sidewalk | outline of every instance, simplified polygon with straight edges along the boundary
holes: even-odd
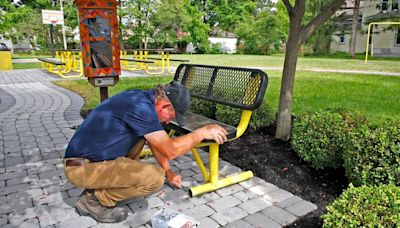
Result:
[[[28,70],[0,71],[0,226],[6,227],[150,227],[148,223],[151,217],[159,208],[166,207],[180,211],[198,219],[204,228],[219,227],[280,227],[291,223],[316,209],[315,205],[257,177],[250,180],[197,197],[190,198],[184,189],[174,189],[167,185],[159,192],[147,197],[143,197],[122,202],[121,206],[127,207],[130,211],[128,219],[118,224],[100,224],[90,217],[80,216],[74,205],[83,190],[75,188],[64,176],[62,157],[69,140],[74,133],[73,128],[82,122],[79,111],[83,104],[83,99],[74,93],[54,85],[52,81],[59,80],[37,69]],[[182,175],[185,183],[202,182],[202,175],[190,153],[171,162],[173,169]],[[220,160],[220,170],[224,177],[241,170],[225,161]],[[202,151],[200,155],[204,161],[208,161],[208,154]],[[155,163],[154,158],[148,158],[147,162]]]

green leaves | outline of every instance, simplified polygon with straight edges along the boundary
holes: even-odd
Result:
[[[328,111],[317,111],[317,112],[305,114],[300,116],[294,120],[294,125],[292,131],[291,145],[295,152],[304,160],[310,163],[311,166],[316,169],[323,169],[328,167],[337,168],[343,164],[342,157],[343,146],[344,146],[350,126],[349,122],[340,113]]]
[[[270,54],[272,49],[277,49],[280,45],[280,41],[282,37],[280,36],[278,19],[277,19],[276,15],[267,9],[266,9],[255,16],[248,16],[243,22],[238,25],[236,32],[239,37],[244,41],[243,47],[241,49],[242,52],[248,54]]]
[[[350,185],[348,189],[338,198],[331,204],[327,206],[327,214],[323,215],[322,218],[324,222],[323,226],[324,228],[333,227],[400,227],[400,187],[393,185],[381,185],[373,187],[366,186],[356,187]]]
[[[356,185],[360,185],[393,184],[400,185],[400,122],[397,120],[387,120],[377,124],[372,124],[364,125],[354,131],[351,135],[347,146],[343,154],[344,162],[344,166],[346,170],[346,176]]]

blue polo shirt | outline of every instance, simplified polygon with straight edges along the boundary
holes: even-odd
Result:
[[[113,160],[122,156],[127,156],[130,151],[137,142],[145,135],[152,132],[163,130],[161,123],[159,122],[155,108],[155,90],[132,90],[123,92],[112,97],[103,102],[93,110],[90,113],[78,129],[72,138],[66,150],[65,158],[79,157],[80,158],[86,158],[92,161],[96,161]]]

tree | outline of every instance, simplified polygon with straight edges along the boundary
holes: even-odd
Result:
[[[320,25],[305,42],[306,45],[312,48],[313,52],[319,54],[325,54],[330,52],[330,45],[332,38],[332,36],[337,29],[337,25],[334,21],[333,16]],[[306,7],[307,9],[304,16],[304,20],[306,23],[310,22],[314,18],[323,10],[326,5],[326,1],[319,1],[313,0],[315,1],[307,1]]]
[[[245,20],[241,23],[239,23],[236,33],[240,39],[244,41],[243,48],[243,52],[247,54],[270,54],[271,48],[278,48],[280,45],[280,41],[283,37],[283,34],[280,34],[278,20],[275,14],[268,9],[264,9],[263,11],[259,13],[255,16],[250,16]]]
[[[222,0],[218,1],[212,0],[191,0],[191,5],[196,5],[198,9],[203,15],[203,22],[209,25],[212,31],[215,28],[231,32],[235,31],[237,25],[245,19],[252,15],[255,15],[256,10],[257,6],[257,2],[261,2],[263,1],[247,0]]]
[[[311,34],[335,13],[346,0],[334,0],[326,1],[326,6],[319,14],[306,24],[303,24],[303,20],[306,8],[305,0],[296,0],[294,5],[288,0],[282,0],[287,10],[289,16],[290,24],[288,39],[286,45],[286,49],[283,73],[282,77],[279,108],[277,122],[277,130],[276,128],[275,138],[286,141],[290,139],[292,106],[292,99],[297,61],[298,56],[301,45],[309,38]]]
[[[352,23],[352,27],[350,49],[350,54],[354,59],[356,56],[356,51],[355,53],[356,45],[357,30],[358,20],[359,17],[358,17],[360,6],[360,0],[354,0],[354,10]]]
[[[155,28],[152,37],[156,41],[157,46],[162,47],[168,44],[176,43],[177,31],[182,28],[184,23],[189,20],[189,16],[186,12],[185,7],[182,7],[182,0],[162,0],[161,3],[157,6],[156,13],[152,16],[151,20]]]
[[[184,0],[184,7],[188,16],[187,20],[183,24],[183,30],[187,32],[188,36],[185,36],[185,41],[188,43],[192,42],[197,48],[199,53],[204,53],[208,48],[208,33],[210,29],[208,24],[204,23],[205,22],[201,19],[204,18],[204,13],[200,12],[198,6],[192,3],[188,0]]]
[[[125,33],[129,34],[133,34],[131,39],[138,43],[140,48],[147,48],[147,44],[150,37],[153,32],[154,28],[150,20],[151,16],[157,11],[155,11],[156,5],[160,3],[156,0],[138,0],[134,1],[125,1],[122,3],[123,7],[121,7],[120,14],[122,18],[121,21],[123,22],[124,26]]]

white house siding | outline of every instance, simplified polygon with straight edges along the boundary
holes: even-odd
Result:
[[[228,50],[228,53],[236,53],[237,48],[236,46],[237,42],[237,38],[233,38],[217,37],[209,37],[208,39],[210,43],[215,44],[220,43],[223,50],[226,49]]]
[[[331,51],[334,52],[349,52],[351,36],[351,34],[346,34],[345,37],[345,42],[342,44],[339,43],[339,36],[335,35],[332,37],[331,46]],[[361,53],[365,51],[366,45],[366,41],[367,35],[362,33],[363,32],[359,31],[357,33],[356,53]]]
[[[376,27],[374,27],[374,33],[378,32],[377,34],[373,34],[373,42],[372,46],[374,55],[400,56],[400,45],[395,45],[396,39],[397,31],[383,31],[386,25],[379,25]],[[381,1],[367,0],[362,2],[363,6],[361,10],[362,10],[362,31],[358,30],[357,37],[356,52],[359,53],[365,52],[366,48],[368,25],[364,19],[381,11],[376,7]],[[344,52],[349,52],[350,40],[350,36],[351,30],[345,32],[350,34],[345,35],[345,44],[339,44],[339,38],[337,35],[333,35],[331,43],[331,52],[343,51]]]

